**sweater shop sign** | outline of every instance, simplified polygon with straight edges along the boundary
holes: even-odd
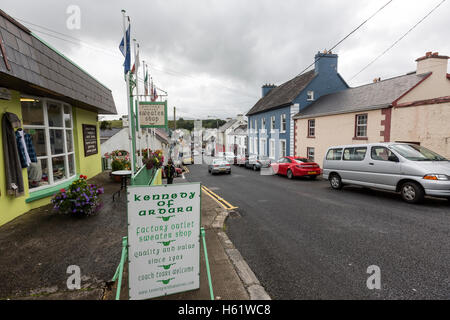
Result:
[[[201,194],[200,183],[191,183],[162,186],[128,186],[128,218],[129,296],[131,300],[138,300],[149,299],[177,293],[199,289],[200,285],[200,228]]]
[[[139,102],[139,124],[141,128],[166,128],[168,120],[167,115],[167,100],[162,102]]]
[[[83,124],[82,127],[83,136],[84,150],[85,157],[93,155],[98,154],[97,133],[97,129],[96,125],[91,125]]]

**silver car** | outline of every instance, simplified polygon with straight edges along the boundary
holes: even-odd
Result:
[[[329,148],[323,163],[323,177],[329,180],[332,189],[340,189],[346,184],[351,184],[399,192],[404,200],[409,203],[417,203],[423,200],[425,195],[439,197],[450,198],[450,163],[447,159],[428,149],[418,145],[405,143],[376,143],[372,144],[338,146]]]
[[[223,159],[218,159],[216,158],[212,160],[212,161],[208,166],[208,172],[212,174],[224,173],[231,174],[231,166],[229,162]]]

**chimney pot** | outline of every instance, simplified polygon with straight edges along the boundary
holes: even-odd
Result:
[[[432,54],[431,50],[430,52],[426,52],[426,57],[430,57]]]
[[[438,52],[434,52],[433,55],[434,56],[438,56],[440,54]]]

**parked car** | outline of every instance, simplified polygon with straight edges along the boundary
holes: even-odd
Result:
[[[182,158],[182,164],[185,165],[190,165],[194,163],[193,158],[192,156],[186,156]]]
[[[245,157],[244,167],[252,169],[255,171],[261,170],[261,168],[266,168],[270,167],[271,163],[270,157],[253,154],[250,154]]]
[[[230,163],[234,163],[235,160],[235,156],[233,152],[218,152],[216,158],[219,158],[224,159]]]
[[[321,173],[321,169],[318,164],[306,158],[300,157],[293,157],[290,156],[281,158],[278,162],[270,164],[275,174],[286,175],[290,179],[297,177],[308,177],[312,179],[316,179]]]
[[[222,158],[216,158],[212,160],[211,164],[208,165],[208,172],[212,174],[223,173],[231,174],[231,165],[229,162]]]
[[[425,195],[450,198],[450,162],[442,156],[424,147],[418,145],[405,143],[376,143],[370,144],[329,147],[325,157],[323,167],[323,177],[328,179],[333,189],[340,189],[346,184],[350,184],[399,192],[403,200],[409,203],[419,203]]]

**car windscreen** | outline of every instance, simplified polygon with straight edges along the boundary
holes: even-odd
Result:
[[[446,158],[424,147],[418,145],[408,144],[395,144],[391,146],[391,149],[395,151],[405,158],[412,161],[448,161]]]
[[[296,159],[292,159],[297,163],[312,163],[315,162],[311,160],[306,158],[294,158]]]
[[[213,165],[224,165],[228,164],[228,162],[223,160],[214,160],[213,163]]]

